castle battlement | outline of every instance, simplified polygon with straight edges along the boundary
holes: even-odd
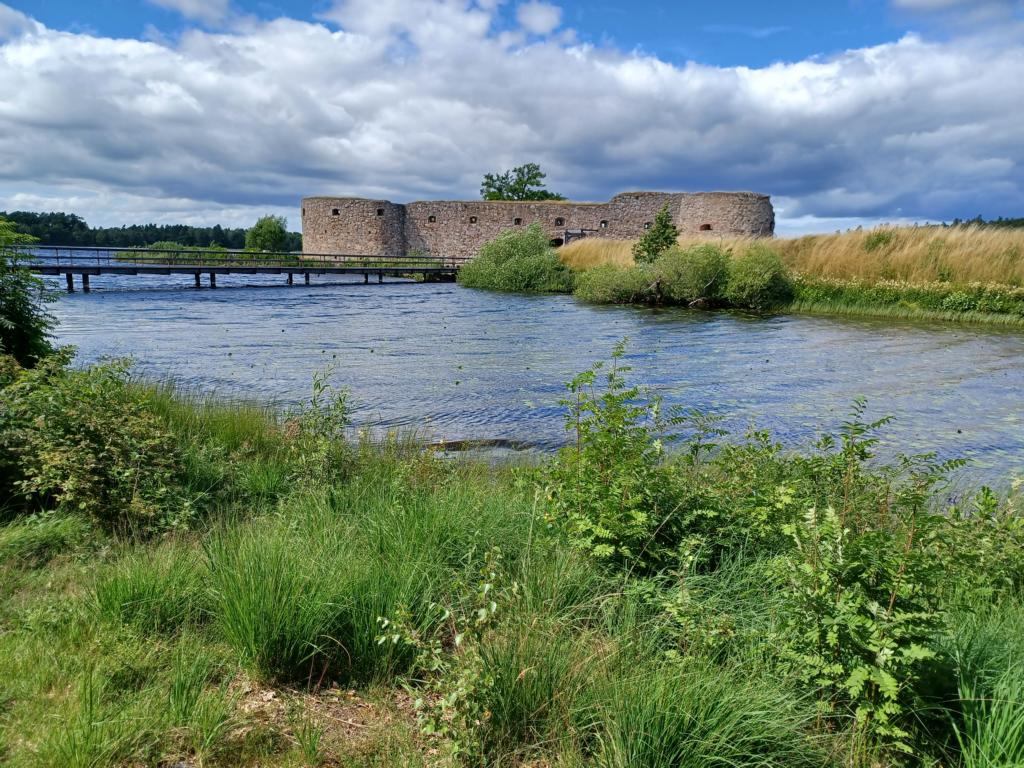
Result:
[[[774,212],[769,196],[747,192],[710,192],[696,193],[624,192],[606,202],[536,201],[421,201],[399,204],[384,200],[344,197],[309,197],[302,200],[303,247],[306,252],[390,257],[411,254],[424,254],[460,259],[474,258],[482,245],[504,231],[539,223],[556,245],[579,236],[627,240],[640,238],[666,203],[681,234],[691,235],[764,237],[774,233]]]

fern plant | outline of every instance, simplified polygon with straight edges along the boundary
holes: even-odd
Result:
[[[625,354],[625,341],[616,344],[609,367],[599,363],[568,382],[570,396],[561,402],[567,409],[566,428],[574,437],[573,443],[562,451],[548,469],[546,491],[550,522],[565,531],[572,545],[599,560],[633,568],[651,567],[670,556],[678,525],[675,486],[677,479],[663,464],[664,444],[672,439],[666,430],[682,420],[677,416],[664,414],[660,398],[652,397],[640,387],[628,384],[626,377],[631,368],[621,362]]]

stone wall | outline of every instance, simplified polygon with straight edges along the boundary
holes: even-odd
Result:
[[[664,205],[668,204],[677,228],[684,234],[771,236],[774,230],[774,212],[768,196],[751,193],[678,193],[634,192],[619,194],[606,203],[490,201],[423,201],[402,205],[380,200],[319,197],[302,200],[303,244],[307,253],[389,256],[420,253],[459,259],[474,258],[482,245],[507,229],[514,229],[538,222],[557,244],[573,230],[587,230],[587,236],[629,240],[638,239]]]
[[[370,200],[358,198],[338,198],[316,197],[302,199],[302,214],[303,251],[307,253],[386,256],[403,255],[406,251],[404,231],[405,207],[385,200]]]

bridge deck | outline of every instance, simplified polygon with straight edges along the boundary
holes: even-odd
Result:
[[[67,277],[69,291],[73,290],[73,275],[81,276],[83,289],[89,291],[88,276],[111,275],[194,275],[197,288],[201,274],[208,274],[211,287],[216,287],[215,275],[287,274],[290,285],[294,275],[303,275],[308,284],[310,275],[363,275],[367,281],[370,275],[376,275],[379,281],[385,277],[416,276],[453,279],[458,270],[459,261],[442,257],[422,256],[383,257],[345,254],[281,253],[218,250],[44,246],[31,246],[18,248],[26,256],[28,269],[42,275],[63,275]]]

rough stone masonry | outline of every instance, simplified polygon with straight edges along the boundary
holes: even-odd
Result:
[[[604,203],[557,201],[422,201],[403,204],[359,198],[309,197],[302,200],[303,250],[308,253],[358,255],[389,257],[419,254],[462,260],[473,258],[482,245],[507,229],[516,229],[538,222],[556,246],[580,236],[630,240],[640,238],[663,206],[668,205],[677,228],[684,235],[768,237],[774,233],[774,210],[768,195],[745,192],[665,193],[657,192],[626,192]]]

